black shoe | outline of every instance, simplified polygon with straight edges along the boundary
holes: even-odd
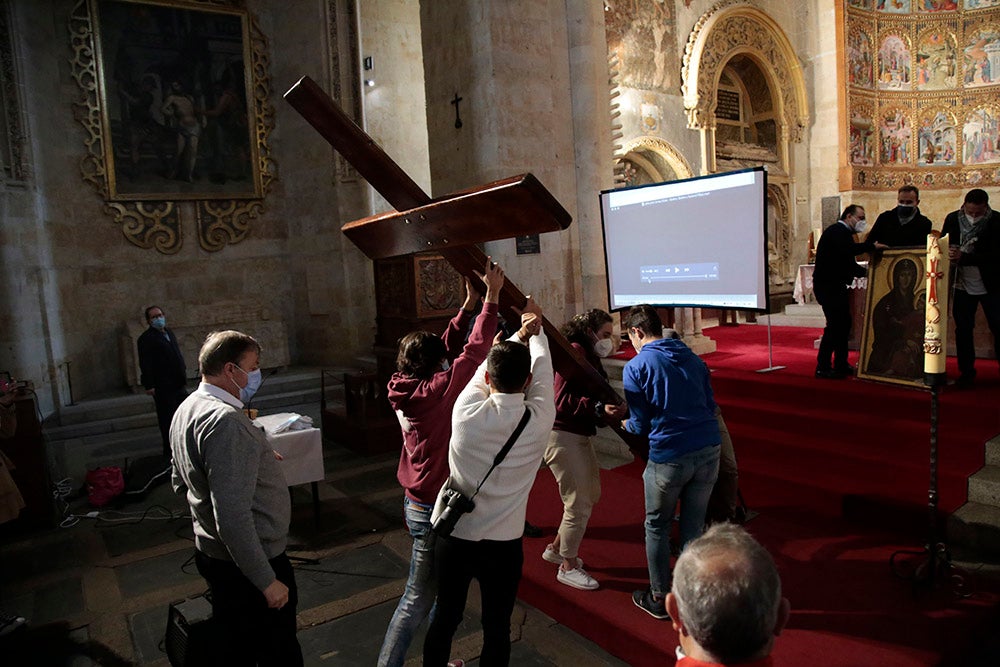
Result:
[[[830,369],[823,369],[817,368],[815,372],[815,377],[822,379],[842,379],[845,377],[841,372]]]
[[[835,372],[840,374],[844,376],[854,376],[856,373],[856,367],[849,365],[841,367],[836,367]]]
[[[670,620],[670,617],[665,608],[664,600],[654,600],[650,589],[634,591],[632,597],[634,604],[657,620]]]
[[[541,529],[531,524],[525,519],[523,535],[530,538],[534,538],[541,537],[543,533]]]

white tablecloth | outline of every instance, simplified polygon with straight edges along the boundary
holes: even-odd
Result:
[[[799,266],[794,285],[793,293],[793,297],[799,305],[815,302],[815,298],[813,292],[813,279],[814,265],[809,264]],[[858,277],[853,279],[850,288],[863,290],[867,289],[867,277]],[[857,262],[863,267],[867,268],[867,261]]]
[[[283,457],[280,464],[289,486],[321,481],[325,478],[323,459],[321,431],[317,428],[294,431],[286,431],[276,434],[271,431],[292,416],[292,412],[262,416],[253,422],[264,429],[273,449]]]

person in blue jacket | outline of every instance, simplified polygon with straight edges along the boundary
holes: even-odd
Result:
[[[656,310],[648,305],[634,306],[623,319],[623,326],[637,354],[624,368],[623,381],[630,417],[622,422],[626,431],[649,437],[649,457],[643,476],[645,500],[645,538],[650,588],[633,592],[633,602],[656,619],[668,620],[664,600],[672,584],[670,533],[677,502],[681,500],[680,547],[702,534],[709,499],[718,475],[721,437],[715,413],[716,407],[706,364],[680,340],[664,337],[662,324]]]

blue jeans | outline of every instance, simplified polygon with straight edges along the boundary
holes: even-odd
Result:
[[[404,514],[406,523],[413,540],[409,575],[404,592],[389,623],[377,663],[379,667],[397,667],[404,664],[407,651],[420,625],[429,615],[433,616],[433,607],[437,591],[437,582],[434,570],[435,535],[431,529],[430,519],[433,506],[424,506],[404,497]]]
[[[646,516],[645,523],[645,538],[650,584],[653,595],[660,598],[670,591],[672,578],[670,540],[671,527],[677,502],[681,500],[680,531],[681,548],[702,533],[709,499],[719,471],[720,447],[716,445],[697,450],[666,463],[648,462],[643,474]]]

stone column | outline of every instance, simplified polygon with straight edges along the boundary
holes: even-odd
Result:
[[[566,3],[574,137],[577,216],[572,228],[579,253],[578,259],[583,291],[583,308],[602,307],[608,302],[607,285],[599,204],[597,192],[614,186],[613,174],[608,53],[603,5],[598,2]]]
[[[674,308],[674,328],[681,334],[682,340],[698,355],[714,352],[717,348],[716,342],[703,334],[702,329],[702,308]]]

